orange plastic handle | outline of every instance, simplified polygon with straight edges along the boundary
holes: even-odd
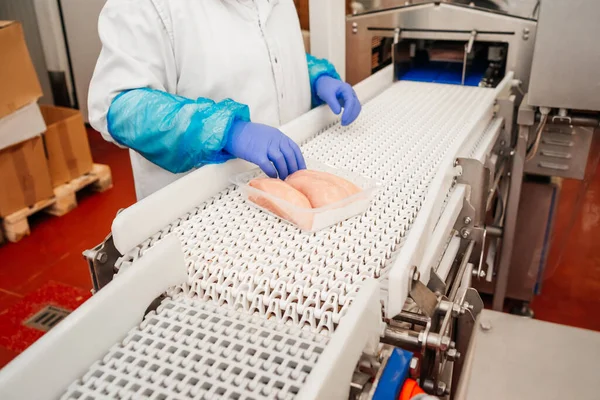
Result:
[[[424,394],[425,392],[420,388],[415,380],[411,379],[406,379],[402,389],[398,398],[398,400],[409,400],[415,396],[419,394]]]

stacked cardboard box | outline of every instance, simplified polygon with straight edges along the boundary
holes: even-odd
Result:
[[[6,217],[22,209],[34,206],[36,203],[46,201],[54,196],[54,188],[92,170],[93,165],[85,128],[80,113],[75,110],[47,106],[41,107],[36,103],[43,94],[26,45],[21,24],[13,21],[0,21],[0,102],[0,218]]]
[[[53,187],[56,187],[81,176],[91,171],[93,167],[93,162],[83,118],[79,111],[66,108],[47,106],[41,106],[41,111],[48,129],[43,135],[50,174]]]
[[[37,102],[43,94],[24,39],[21,24],[14,22],[0,21],[0,52],[2,60],[0,64],[0,217],[4,217],[23,208],[53,196],[53,192],[41,135],[46,127]]]

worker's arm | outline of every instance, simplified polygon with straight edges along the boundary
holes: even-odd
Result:
[[[259,165],[268,175],[284,177],[303,166],[304,162],[298,146],[277,129],[249,122],[249,111],[247,106],[228,99],[218,103],[206,98],[190,99],[171,94],[177,91],[177,70],[173,56],[172,33],[169,20],[164,18],[165,14],[160,8],[160,2],[141,0],[109,0],[99,17],[99,33],[103,46],[90,88],[89,103],[90,123],[107,139],[134,150],[150,161],[173,173],[183,172],[206,164],[223,162],[234,157],[239,157]]]
[[[218,103],[202,98],[194,100],[147,88],[123,91],[113,100],[107,115],[107,129],[113,139],[119,144],[135,150],[152,162],[173,173],[184,172],[206,164],[224,162],[234,157],[224,150],[227,140],[227,134],[237,121],[249,121],[249,112],[248,107],[228,99]]]
[[[311,86],[312,102],[313,108],[326,102],[335,114],[340,114],[343,107],[342,125],[349,125],[357,118],[361,110],[361,105],[352,87],[348,84],[342,81],[334,66],[328,61],[324,59],[319,59],[309,54],[306,55]]]

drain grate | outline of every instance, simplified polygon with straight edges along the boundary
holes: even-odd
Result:
[[[26,321],[25,321],[24,325],[28,327],[47,332],[71,313],[71,311],[59,307],[53,306],[46,306]]]

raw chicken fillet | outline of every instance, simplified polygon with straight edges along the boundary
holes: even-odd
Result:
[[[311,204],[305,195],[283,181],[279,179],[265,178],[258,178],[249,182],[250,186],[259,190],[270,194],[275,197],[285,201],[297,207],[311,209]],[[312,216],[305,213],[295,213],[291,210],[286,210],[276,203],[263,196],[251,195],[249,200],[282,218],[294,223],[302,228],[309,229],[312,225]]]
[[[313,208],[320,208],[339,201],[351,196],[362,191],[357,186],[344,179],[328,173],[320,171],[308,170],[302,170],[293,174],[286,179],[286,182],[306,196],[310,202]]]
[[[302,209],[319,208],[327,206],[349,197],[361,191],[359,187],[344,179],[326,172],[311,170],[301,170],[289,176],[285,181],[269,178],[260,178],[250,181],[249,185]],[[313,214],[298,211],[294,212],[291,207],[285,208],[283,204],[278,204],[264,196],[256,195],[250,195],[249,200],[273,213],[278,216],[295,224],[300,228],[310,230],[313,222]]]

